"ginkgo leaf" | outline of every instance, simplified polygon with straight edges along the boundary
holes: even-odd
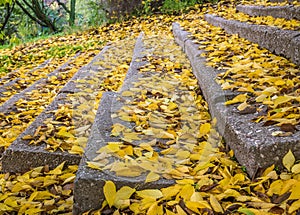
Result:
[[[249,209],[248,208],[244,208],[240,207],[238,210],[238,212],[239,212],[246,215],[254,215],[256,214]]]
[[[232,104],[245,102],[247,99],[247,94],[240,94],[238,95],[231,100],[229,100],[225,102],[226,105],[230,105]]]
[[[209,123],[203,123],[205,124],[201,124],[200,129],[200,137],[201,137],[209,133],[211,128],[211,124]]]
[[[158,205],[157,201],[156,203],[155,201],[149,208],[147,212],[147,214],[152,215],[162,215],[164,214],[163,211],[162,205]]]
[[[109,207],[112,207],[116,198],[116,188],[115,184],[111,181],[106,181],[104,187],[103,186],[103,191],[105,198],[108,203]]]
[[[114,205],[116,208],[127,207],[131,204],[130,203],[129,199],[136,190],[133,188],[127,186],[123,186],[122,188],[117,191],[115,196]]]
[[[287,154],[284,156],[282,161],[283,165],[286,169],[290,171],[291,167],[293,166],[295,162],[295,158],[291,150],[289,150]]]
[[[210,203],[214,211],[220,213],[224,213],[224,211],[222,207],[218,201],[214,196],[215,195],[210,195]]]
[[[291,196],[290,194],[289,199],[299,199],[300,197],[300,183],[299,181],[295,183],[292,187],[291,192]]]
[[[152,182],[159,180],[160,177],[159,174],[153,173],[155,172],[150,172],[146,177],[145,183]]]
[[[176,210],[178,215],[187,215],[187,213],[179,206],[181,205],[176,205]]]
[[[292,169],[291,167],[291,172],[295,174],[296,174],[300,173],[300,163],[293,165]]]
[[[288,213],[292,214],[293,212],[297,211],[300,207],[300,200],[296,200],[298,201],[293,202],[289,208],[288,211]]]
[[[87,161],[87,166],[90,168],[100,170],[102,170],[103,165],[100,164],[102,163],[94,162],[89,161],[88,163]]]
[[[149,190],[136,191],[136,193],[139,197],[144,198],[154,199],[158,199],[162,197],[163,197],[163,195],[161,191],[159,190],[151,189],[147,189]]]

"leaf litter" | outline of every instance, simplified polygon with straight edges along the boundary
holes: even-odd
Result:
[[[193,11],[186,15],[184,20],[180,22],[181,26],[186,30],[192,33],[192,37],[195,42],[199,44],[199,49],[206,51],[201,55],[207,58],[207,65],[226,71],[219,74],[216,80],[221,86],[223,90],[231,90],[241,93],[238,96],[226,102],[227,105],[236,105],[241,114],[256,113],[253,121],[259,123],[261,122],[263,126],[274,125],[279,126],[282,131],[275,131],[274,136],[290,135],[296,131],[300,123],[299,94],[299,68],[294,64],[282,57],[274,55],[268,50],[261,48],[257,45],[235,35],[230,35],[220,28],[209,25],[204,19],[204,14],[208,12],[218,11],[222,14],[229,14],[234,7],[234,2],[225,2],[221,1],[216,9],[212,8],[204,8],[201,12]],[[258,19],[257,17],[252,19]]]
[[[157,75],[165,75],[166,80],[159,89],[155,83],[148,93],[138,88],[147,85],[149,78],[136,83],[137,92],[142,100],[136,102],[142,104],[137,108],[133,108],[132,100],[127,104],[128,108],[117,113],[116,118],[125,119],[138,126],[133,127],[115,124],[113,128],[116,135],[130,142],[110,143],[105,150],[120,159],[134,159],[141,158],[154,164],[160,154],[165,150],[165,155],[176,159],[177,163],[169,165],[171,159],[165,159],[166,166],[163,170],[168,173],[162,175],[155,165],[148,165],[145,179],[145,183],[157,180],[165,176],[175,179],[176,183],[172,186],[160,189],[152,189],[140,191],[125,186],[117,190],[112,182],[107,181],[104,190],[106,199],[101,210],[91,213],[98,214],[104,212],[130,214],[210,214],[214,213],[229,214],[296,214],[300,207],[299,164],[290,150],[282,160],[286,171],[278,172],[274,165],[268,168],[255,179],[250,180],[235,160],[233,151],[226,153],[214,126],[215,122],[209,118],[207,105],[200,95],[196,88],[195,78],[187,71],[183,72],[183,66],[175,63],[167,56],[160,58],[149,58],[150,65],[145,66],[144,73],[150,70]],[[234,36],[228,36],[219,29],[208,25],[200,19],[204,11],[197,9],[180,17],[154,16],[104,27],[100,30],[96,29],[81,35],[74,35],[53,39],[57,43],[69,41],[80,41],[79,37],[86,39],[88,35],[93,35],[97,38],[108,38],[113,41],[129,36],[120,29],[130,25],[132,36],[143,30],[148,34],[166,34],[172,21],[180,19],[184,27],[193,33],[198,40],[204,39],[202,46],[207,49],[208,64],[218,68],[232,69],[232,71],[220,75],[219,81],[223,88],[238,90],[246,94],[245,98],[235,99],[244,104],[238,108],[244,111],[248,106],[252,106],[251,97],[269,107],[268,114],[257,120],[272,121],[267,118],[273,116],[275,124],[283,125],[287,123],[295,126],[294,120],[286,121],[294,118],[299,121],[299,111],[292,106],[298,98],[291,89],[297,89],[298,69],[283,58],[271,54],[266,50],[259,49],[255,45]],[[46,167],[38,167],[24,174],[1,174],[1,213],[11,214],[15,212],[31,214],[71,213],[73,181],[77,167],[71,166],[63,168],[63,164],[52,170]],[[51,47],[51,39],[34,43],[30,46],[18,46],[13,53],[9,50],[1,51],[1,62],[5,71],[20,71],[25,73],[36,66],[30,62],[40,64],[52,54],[60,54],[52,52],[42,55],[44,46]],[[158,74],[162,68],[177,78],[185,80],[187,87],[180,81],[181,86],[190,93],[196,109],[204,115],[205,121],[199,120],[197,135],[196,142],[194,142],[195,137],[181,135],[185,128],[179,123],[183,122],[190,126],[188,116],[181,116],[180,109],[188,112],[189,107],[176,103],[174,98],[163,88],[172,89],[177,82],[169,81],[175,79],[165,74]],[[160,131],[167,130],[165,141],[156,141],[134,144],[140,137],[142,131],[153,139],[156,129]],[[73,125],[54,128],[60,138],[73,138]],[[214,153],[205,157],[207,162],[200,162],[199,154],[204,152],[205,144],[199,144],[199,140],[208,143],[215,141],[220,148],[207,144]],[[75,111],[64,105],[54,116],[62,119]],[[183,150],[173,147],[180,143],[178,136],[190,141]],[[249,68],[254,70],[253,76],[245,82],[245,74]],[[250,50],[246,56],[234,48],[240,45],[242,50]],[[94,164],[98,164],[106,155],[100,153]],[[213,47],[218,43],[224,49],[217,53]],[[4,60],[8,54],[12,54],[14,63]],[[182,119],[168,117],[166,122],[165,116],[179,114]],[[96,106],[101,96],[101,92],[95,96],[97,101],[92,103]],[[78,128],[80,132],[84,132],[88,126],[84,122],[84,126]],[[65,60],[77,51],[68,51]],[[132,93],[124,92],[124,97],[133,97]],[[136,173],[141,175],[141,169],[138,165]],[[108,77],[107,83],[113,82],[114,78]],[[270,80],[271,84],[266,87],[262,85]],[[78,107],[78,115],[85,107]],[[8,121],[13,114],[6,117],[4,122]],[[251,65],[250,58],[257,62]],[[98,42],[92,41],[90,48]],[[1,77],[5,77],[8,73],[2,73]],[[97,168],[104,169],[101,163]],[[193,154],[193,149],[200,153]],[[5,126],[0,128],[5,132]],[[111,85],[104,85],[110,89]],[[139,128],[132,133],[132,129]],[[92,119],[87,117],[86,122]],[[117,89],[118,85],[111,88]],[[263,71],[259,70],[263,66]],[[32,103],[32,107],[37,105]],[[213,39],[217,36],[218,40]],[[276,66],[271,65],[275,62]]]

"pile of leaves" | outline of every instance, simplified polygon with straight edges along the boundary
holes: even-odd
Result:
[[[207,10],[205,8],[202,12],[194,11],[186,15],[184,20],[180,22],[184,29],[192,33],[195,42],[199,44],[199,49],[206,50],[203,54],[207,59],[207,64],[218,69],[224,69],[225,72],[220,73],[216,81],[221,85],[223,90],[231,90],[241,93],[232,100],[226,102],[227,105],[241,103],[236,107],[241,114],[259,112],[258,116],[252,120],[258,123],[262,121],[264,126],[273,125],[279,126],[282,130],[274,133],[273,136],[285,136],[290,135],[297,130],[300,121],[299,103],[300,99],[299,94],[299,68],[294,64],[282,57],[274,55],[268,50],[261,48],[257,45],[235,35],[231,35],[227,34],[220,28],[209,25],[203,18]],[[221,13],[229,14],[233,9],[234,5],[231,4],[232,9],[224,10],[220,7]],[[218,9],[209,8],[208,11],[218,11]]]

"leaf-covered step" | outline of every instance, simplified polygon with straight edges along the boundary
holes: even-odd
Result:
[[[113,46],[104,48],[102,52],[95,57],[93,61],[81,68],[67,84],[60,91],[58,95],[53,101],[35,120],[10,146],[5,152],[3,156],[3,170],[10,172],[23,172],[33,167],[44,165],[54,166],[65,160],[72,164],[78,164],[89,134],[90,128],[94,120],[95,115],[94,110],[97,106],[103,91],[112,90],[116,90],[121,84],[127,70],[131,55],[130,49],[133,44],[129,41],[122,41]]]
[[[230,7],[223,7],[215,14],[226,19],[230,20],[234,20],[244,22],[250,24],[262,25],[279,28],[280,29],[298,31],[300,30],[300,20],[292,19],[288,20],[283,17],[279,17],[267,16],[266,12],[266,15],[261,14],[261,16],[253,16],[250,14],[248,15],[247,13],[239,12],[239,11],[236,7],[232,6]],[[268,7],[263,7],[267,10]]]
[[[20,92],[25,89],[41,77],[40,74],[43,70],[47,71],[47,66],[48,68],[52,60],[48,60],[33,69],[29,70],[30,71],[25,70],[25,73],[19,72],[21,71],[12,72],[13,78],[11,77],[10,73],[5,76],[0,80],[2,84],[0,86],[0,105],[1,105],[7,101],[10,97],[19,92]],[[15,75],[18,77],[14,78],[14,76]]]
[[[281,30],[277,28],[267,26],[248,24],[244,22],[237,21],[224,19],[224,18],[209,14],[205,14],[205,20],[211,24],[223,28],[228,34],[237,34],[241,37],[245,38],[250,41],[258,44],[262,47],[266,48],[272,52],[276,53],[278,55],[282,55],[289,59],[297,65],[300,65],[300,35],[298,31]]]
[[[27,72],[33,72],[37,70],[45,67],[51,63],[51,59],[48,59],[41,64],[30,71],[27,71],[27,70],[23,68],[14,70],[15,71],[10,72],[5,75],[1,76],[0,81],[0,86],[8,84],[9,82],[16,81],[23,78],[20,78]],[[16,78],[17,80],[15,80]]]
[[[12,96],[10,99],[0,106],[0,120],[1,118],[0,131],[1,136],[0,139],[0,145],[1,151],[4,151],[17,137],[20,134],[27,128],[30,123],[34,121],[35,117],[39,115],[51,102],[53,100],[57,93],[73,75],[76,70],[72,69],[74,65],[74,59],[72,59],[51,73],[47,75],[47,77],[39,80],[21,92]],[[74,57],[75,59],[78,55]],[[82,58],[79,59],[82,61]]]
[[[249,95],[237,87],[237,91],[240,91],[240,95],[231,100],[223,99],[223,101],[215,101],[210,98],[217,92],[225,88],[226,82],[218,82],[223,83],[222,87],[216,84],[215,80],[217,80],[225,74],[228,74],[230,81],[228,83],[235,80],[230,77],[230,73],[226,71],[222,73],[206,65],[206,58],[200,57],[203,51],[199,50],[199,45],[192,40],[188,38],[188,33],[180,28],[179,24],[173,24],[173,30],[176,40],[183,47],[189,58],[194,69],[194,72],[199,81],[202,90],[209,105],[211,114],[217,118],[218,130],[223,136],[226,142],[235,153],[235,155],[241,165],[245,166],[250,176],[254,176],[258,169],[268,167],[274,163],[282,168],[281,160],[290,148],[294,153],[296,157],[300,158],[298,147],[300,137],[300,133],[296,130],[292,130],[284,132],[280,131],[278,127],[274,126],[269,126],[265,123],[252,122],[263,113],[258,109],[259,105],[247,100]],[[295,118],[297,119],[297,107],[292,102],[291,107],[285,110],[295,110]],[[284,119],[282,114],[281,122],[291,123],[290,119]],[[286,113],[291,115],[294,111]],[[291,128],[297,126],[290,124]],[[228,106],[224,104],[236,104]],[[243,103],[238,105],[235,103]],[[244,85],[245,89],[248,86]],[[275,121],[275,114],[273,118]],[[259,81],[258,77],[256,80]]]
[[[265,6],[247,5],[237,5],[236,8],[237,11],[247,14],[251,16],[271,16],[277,18],[283,18],[287,20],[290,20],[295,19],[300,20],[300,9],[299,5],[298,7],[290,5],[282,6]]]
[[[220,140],[218,133],[214,129],[206,104],[198,90],[197,81],[193,75],[187,59],[181,50],[174,42],[173,38],[153,36],[141,38],[137,41],[135,52],[128,74],[119,93],[111,95],[106,94],[106,100],[103,99],[99,107],[88,144],[85,151],[85,155],[80,165],[75,184],[74,203],[74,210],[78,213],[100,207],[105,198],[102,191],[104,184],[103,179],[113,181],[119,188],[124,185],[137,189],[146,189],[163,187],[173,184],[175,179],[187,177],[197,177],[195,173],[201,169],[201,165],[209,160],[211,155],[215,153]],[[122,207],[117,203],[114,207]]]

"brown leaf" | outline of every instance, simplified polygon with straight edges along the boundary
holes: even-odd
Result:
[[[278,206],[276,206],[272,207],[268,212],[270,213],[277,214],[283,214],[284,213],[284,209]]]
[[[239,114],[243,115],[256,113],[256,108],[253,106],[249,106],[244,109],[238,112]]]
[[[291,194],[291,192],[286,192],[288,193],[285,193],[279,196],[275,195],[273,195],[271,201],[272,199],[272,203],[279,204],[280,204],[284,201],[288,199]]]
[[[264,122],[263,126],[269,126],[277,124],[278,122],[271,120],[267,120],[269,121]]]
[[[201,192],[206,192],[211,190],[219,185],[220,184],[214,184],[210,185],[203,185],[200,189]]]
[[[295,132],[297,130],[295,126],[296,125],[293,125],[289,123],[285,124],[282,124],[280,127],[281,130],[285,132]]]

